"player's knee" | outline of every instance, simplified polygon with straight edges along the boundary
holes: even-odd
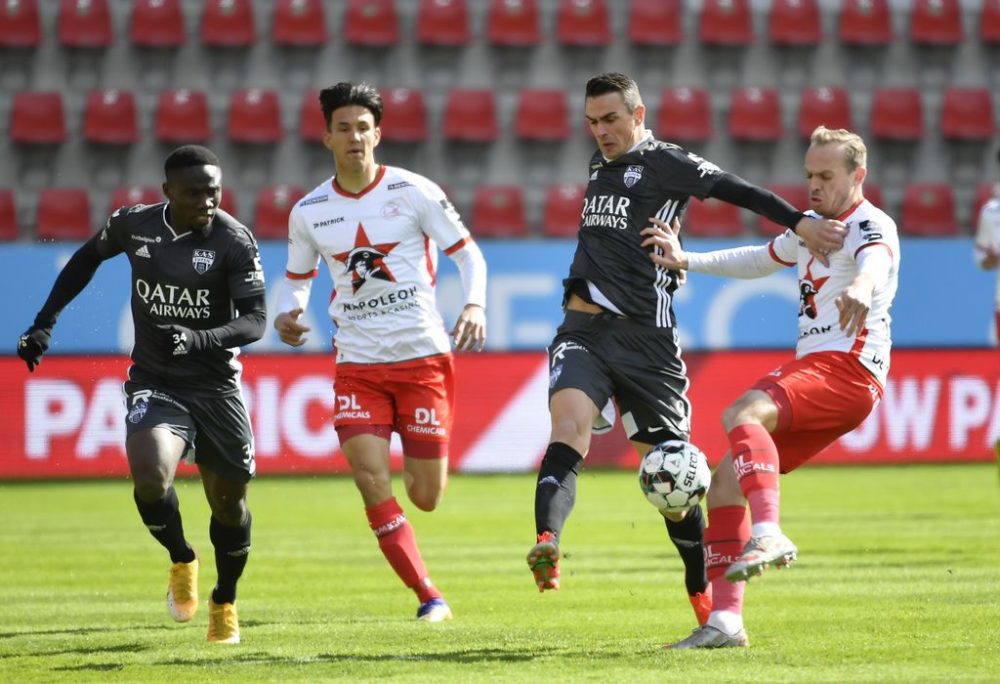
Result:
[[[165,477],[163,473],[155,469],[141,469],[132,471],[133,483],[136,495],[141,501],[150,502],[156,501],[165,497],[171,485],[170,479]]]
[[[417,478],[407,483],[407,494],[411,502],[419,509],[425,512],[433,511],[440,503],[443,497],[444,491],[443,483],[422,481]]]

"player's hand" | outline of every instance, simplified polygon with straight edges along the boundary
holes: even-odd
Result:
[[[486,323],[485,310],[481,306],[474,304],[467,304],[459,316],[451,334],[454,340],[455,346],[458,351],[480,351],[484,348],[486,336]]]
[[[297,320],[303,313],[303,308],[297,308],[290,311],[278,314],[274,320],[273,325],[275,329],[279,334],[280,340],[286,344],[295,347],[301,346],[306,342],[307,338],[303,337],[304,333],[308,332],[312,329],[297,322]]]
[[[652,250],[650,256],[651,260],[658,265],[670,270],[684,271],[688,266],[688,259],[680,244],[679,236],[680,224],[676,217],[670,225],[655,217],[650,217],[649,222],[655,225],[645,228],[640,233],[648,237],[641,243],[643,247],[659,248],[662,254]]]
[[[16,351],[17,355],[26,363],[29,372],[33,372],[34,368],[40,364],[42,357],[49,347],[51,340],[51,329],[37,327],[33,325],[19,337]]]
[[[861,274],[834,300],[839,312],[839,327],[849,336],[855,336],[864,329],[868,313],[871,307],[872,294],[874,289],[874,283],[867,275]]]
[[[983,257],[979,265],[984,269],[995,269],[1000,263],[1000,253],[991,245],[985,245],[977,244],[975,247],[983,253]]]
[[[177,324],[158,324],[157,327],[161,334],[162,345],[167,356],[171,357],[184,356],[192,352],[199,351],[202,346],[198,332]]]
[[[810,253],[825,266],[829,266],[829,255],[841,249],[847,234],[847,227],[842,221],[804,217],[798,223],[795,227],[795,233],[805,244]]]

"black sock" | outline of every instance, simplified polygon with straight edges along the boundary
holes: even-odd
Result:
[[[664,518],[670,539],[676,547],[685,567],[685,585],[689,595],[694,595],[706,590],[708,583],[704,554],[704,536],[705,522],[700,506],[695,506],[689,510],[686,516],[680,522],[673,522]]]
[[[216,604],[233,603],[236,599],[236,585],[245,568],[250,550],[251,526],[252,517],[248,509],[246,519],[239,527],[228,527],[220,524],[213,515],[210,522],[210,538],[214,547],[218,581],[212,593],[212,599]]]
[[[536,484],[535,505],[536,533],[540,534],[545,531],[552,531],[558,536],[575,503],[576,487],[576,480],[583,458],[575,449],[563,443],[554,442],[549,445],[541,463]]]
[[[183,531],[182,519],[175,489],[171,486],[163,498],[152,502],[145,502],[139,499],[134,490],[133,496],[142,521],[155,539],[168,550],[172,563],[187,563],[195,560],[195,554],[191,546],[186,542]]]

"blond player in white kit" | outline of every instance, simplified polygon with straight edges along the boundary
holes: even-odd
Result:
[[[785,267],[797,267],[800,294],[799,331],[795,360],[773,370],[727,408],[722,418],[731,448],[714,473],[707,499],[709,523],[705,536],[707,569],[713,592],[713,609],[706,624],[669,648],[743,647],[749,644],[743,625],[742,606],[745,581],[771,565],[782,567],[796,559],[797,549],[779,528],[778,473],[788,473],[860,424],[880,401],[889,367],[891,303],[896,292],[900,257],[895,221],[862,197],[867,154],[863,139],[849,131],[816,128],[804,159],[812,215],[844,221],[849,231],[842,249],[828,254],[812,254],[790,230],[763,246],[749,246],[700,254],[683,252],[673,228],[655,220],[646,243],[663,248],[664,256],[652,255],[653,261],[665,267],[740,278],[762,277]]]
[[[392,492],[389,463],[391,432],[399,433],[404,453],[404,481],[410,501],[421,510],[432,511],[440,501],[447,482],[448,450],[454,411],[454,373],[449,334],[435,304],[436,267],[439,247],[458,265],[466,303],[451,333],[457,350],[480,350],[485,342],[486,265],[481,253],[440,187],[421,175],[375,163],[374,148],[379,144],[382,99],[369,84],[339,83],[321,91],[319,99],[327,126],[323,144],[333,153],[336,172],[298,202],[289,215],[289,247],[286,276],[279,289],[275,327],[284,343],[299,347],[309,329],[296,321],[309,301],[310,287],[322,257],[335,283],[329,311],[337,329],[334,341],[336,367],[334,424],[365,506],[368,521],[390,566],[419,599],[418,620],[435,623],[452,618],[451,609],[429,578],[411,527]]]

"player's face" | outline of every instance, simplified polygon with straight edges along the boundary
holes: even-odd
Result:
[[[634,111],[629,113],[621,93],[614,92],[592,97],[587,97],[585,105],[585,114],[591,132],[602,154],[609,159],[614,159],[625,153],[639,141],[644,133],[643,123],[645,110],[643,105],[638,105]]]
[[[365,107],[354,105],[348,105],[337,109],[332,112],[328,131],[324,135],[324,144],[333,154],[338,172],[357,172],[374,165],[374,148],[378,145],[380,138],[380,129],[375,125],[373,113]]]
[[[163,185],[163,191],[169,201],[171,223],[175,231],[180,232],[207,227],[213,219],[221,200],[221,168],[213,165],[203,165],[172,170]]]
[[[867,172],[862,166],[850,171],[846,162],[843,145],[835,143],[816,146],[810,146],[805,155],[805,173],[808,186],[810,207],[823,217],[834,218],[851,208],[861,197],[861,185]]]

